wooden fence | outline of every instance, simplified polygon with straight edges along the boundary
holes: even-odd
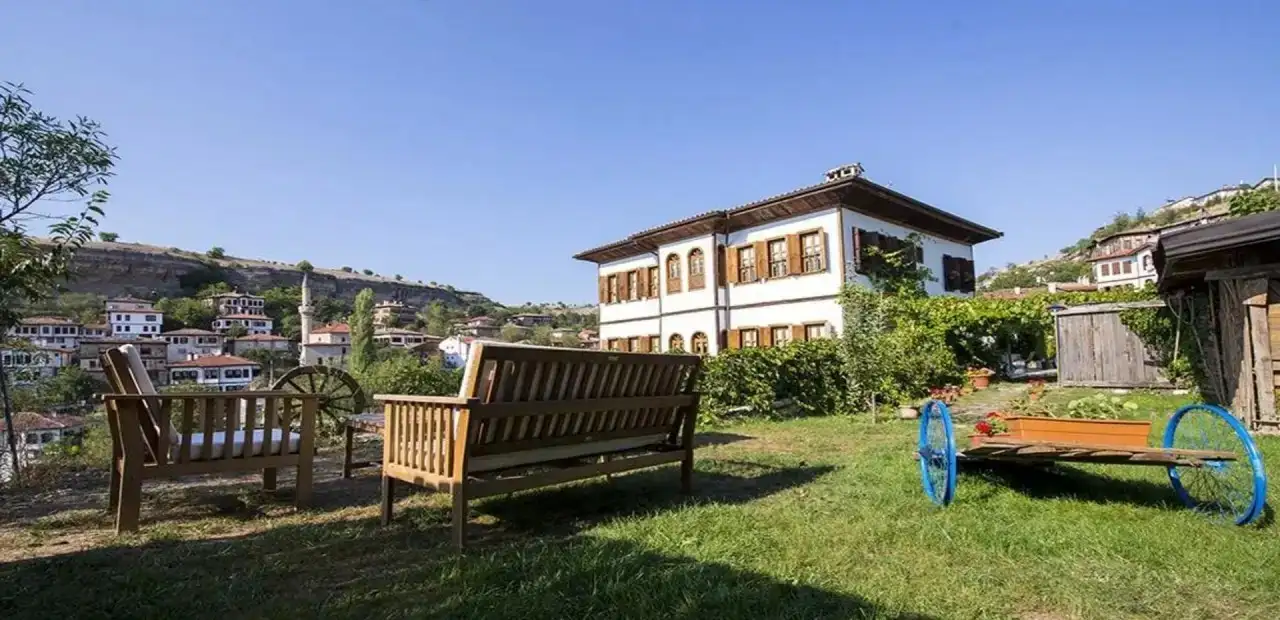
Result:
[[[1167,388],[1172,386],[1162,373],[1155,359],[1142,340],[1121,322],[1120,314],[1122,310],[1134,308],[1157,308],[1166,305],[1160,301],[1097,304],[1073,307],[1056,313],[1057,361],[1059,384],[1066,386],[1109,387],[1120,388]]]

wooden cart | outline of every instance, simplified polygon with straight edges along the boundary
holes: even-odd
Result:
[[[941,401],[929,401],[921,412],[917,453],[925,494],[939,506],[949,505],[955,497],[958,463],[966,461],[1000,461],[1031,464],[1036,463],[1071,462],[1158,466],[1165,467],[1175,494],[1189,508],[1216,520],[1242,525],[1252,523],[1262,516],[1266,501],[1267,482],[1260,452],[1249,433],[1237,419],[1220,407],[1206,404],[1187,405],[1175,412],[1166,427],[1162,447],[1101,445],[1025,440],[1014,437],[991,437],[964,451],[957,451],[954,427],[949,410]]]

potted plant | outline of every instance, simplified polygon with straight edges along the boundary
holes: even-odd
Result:
[[[949,405],[954,403],[961,396],[961,387],[953,385],[948,385],[940,388],[936,387],[929,390],[930,399],[937,400]]]
[[[1138,409],[1138,404],[1101,394],[1070,401],[1061,417],[1048,410],[1049,416],[1010,416],[1006,418],[1010,436],[1025,441],[1059,442],[1126,447],[1146,447],[1152,423],[1148,420],[1123,420],[1115,419],[1124,412]]]
[[[1030,402],[1035,402],[1040,400],[1043,396],[1046,390],[1046,383],[1042,380],[1033,380],[1028,382],[1028,392],[1027,397]]]
[[[989,438],[996,437],[1005,437],[1009,436],[1009,427],[1004,416],[998,410],[987,413],[985,417],[974,425],[974,433],[969,436],[971,447],[976,447],[981,445],[986,442]]]
[[[966,377],[975,390],[982,390],[988,388],[990,381],[990,377],[995,373],[987,368],[970,368],[966,373]]]

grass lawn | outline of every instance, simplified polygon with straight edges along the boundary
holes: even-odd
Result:
[[[109,522],[102,511],[61,495],[0,514],[0,608],[6,618],[205,617],[707,618],[1197,618],[1280,618],[1280,525],[1240,528],[1212,524],[1177,505],[1162,468],[1069,465],[1050,469],[963,471],[954,505],[938,510],[922,495],[914,452],[914,422],[818,418],[718,428],[701,450],[693,497],[680,496],[674,467],[477,502],[472,514],[472,547],[460,555],[449,547],[446,497],[421,493],[401,499],[393,527],[378,527],[376,469],[347,482],[331,476],[317,478],[317,508],[300,514],[289,509],[287,491],[272,497],[253,490],[250,479],[219,487],[202,486],[147,492],[142,532],[119,540],[103,531]],[[1180,397],[1141,395],[1145,413],[1162,422]],[[1272,482],[1280,478],[1280,439],[1261,440]]]

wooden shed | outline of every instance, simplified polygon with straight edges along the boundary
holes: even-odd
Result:
[[[1207,308],[1202,348],[1208,382],[1206,393],[1228,407],[1253,430],[1280,432],[1280,419],[1276,410],[1276,388],[1280,381],[1280,286],[1280,211],[1242,217],[1166,235],[1160,239],[1154,261],[1160,275],[1159,290],[1172,307]]]

